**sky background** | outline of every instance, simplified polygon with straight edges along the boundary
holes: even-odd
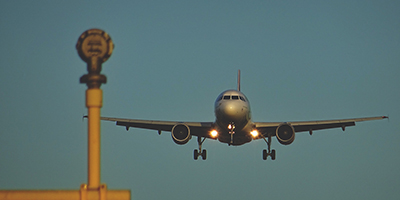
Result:
[[[106,183],[109,189],[130,189],[133,199],[372,199],[397,199],[400,195],[400,133],[399,103],[400,99],[400,22],[399,1],[263,1],[2,1],[0,8],[0,189],[78,189],[82,183],[87,183],[87,122],[81,118],[88,112],[85,106],[85,84],[79,84],[79,78],[86,73],[86,64],[78,56],[75,45],[80,35],[89,28],[99,28],[109,33],[115,45],[114,53],[103,66],[102,74],[107,75],[108,83],[103,85],[103,116],[142,119],[192,121],[214,121],[213,105],[216,98],[223,90],[236,88],[237,69],[241,69],[241,89],[250,100],[254,121],[286,121],[336,119],[389,115],[389,120],[362,122],[344,132],[340,129],[317,131],[311,136],[307,133],[298,133],[292,145],[282,146],[273,138],[271,147],[277,151],[277,160],[262,160],[262,151],[267,145],[262,139],[235,148],[209,139],[202,146],[208,151],[207,160],[193,161],[193,150],[197,148],[196,137],[185,145],[176,145],[167,131],[158,136],[157,131],[134,129],[127,131],[111,122],[102,122],[101,182]]]

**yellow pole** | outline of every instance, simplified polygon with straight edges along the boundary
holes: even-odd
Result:
[[[86,106],[88,109],[88,189],[95,189],[99,188],[100,184],[100,138],[100,109],[102,106],[102,90],[98,88],[91,88],[86,90]]]

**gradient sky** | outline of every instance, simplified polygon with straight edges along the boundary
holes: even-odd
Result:
[[[399,117],[400,85],[400,1],[278,1],[1,1],[0,13],[0,189],[78,189],[82,183],[87,183],[87,123],[81,119],[87,112],[84,102],[86,85],[79,84],[79,77],[86,73],[86,65],[78,56],[75,47],[78,38],[86,29],[99,28],[109,33],[115,45],[114,53],[103,66],[102,73],[108,77],[108,83],[103,85],[103,116],[142,119],[192,121],[214,121],[213,102],[221,91],[236,88],[237,69],[242,71],[242,90],[250,100],[254,121],[285,121],[333,119],[389,115],[391,120],[363,122],[345,130],[335,129],[297,134],[294,142],[287,146],[280,145],[274,137],[271,145],[277,152],[277,160],[262,161],[262,150],[267,146],[262,139],[237,147],[230,147],[217,141],[207,140],[203,146],[208,152],[207,161],[193,161],[193,151],[197,146],[196,137],[185,145],[176,145],[166,131],[160,137],[156,131],[133,129],[127,131],[111,122],[102,122],[101,181],[107,184],[109,189],[131,189],[133,199],[369,199],[397,199],[400,195],[400,133]]]

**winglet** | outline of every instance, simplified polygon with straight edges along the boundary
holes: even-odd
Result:
[[[237,83],[237,90],[240,91],[240,70],[238,70],[238,74]]]
[[[388,123],[390,120],[389,115],[385,116],[382,116],[383,119],[388,119]]]

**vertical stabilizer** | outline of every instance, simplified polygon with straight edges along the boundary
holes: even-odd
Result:
[[[237,90],[240,91],[240,70],[238,70],[238,74],[237,83]]]

